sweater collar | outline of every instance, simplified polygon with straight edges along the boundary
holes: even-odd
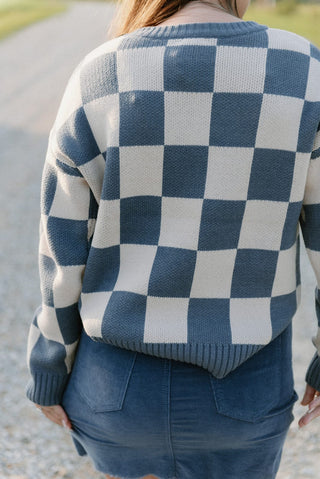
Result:
[[[149,26],[140,28],[135,31],[137,34],[150,37],[168,37],[172,38],[187,37],[220,37],[244,34],[267,29],[268,26],[252,21],[241,21],[237,22],[210,22],[188,23],[175,25],[155,26]]]

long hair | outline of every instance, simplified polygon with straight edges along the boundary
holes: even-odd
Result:
[[[117,0],[116,7],[116,13],[114,16],[108,29],[107,35],[109,39],[117,37],[143,27],[151,26],[155,26],[162,22],[179,10],[192,0]],[[237,7],[236,0],[225,0],[224,4],[219,0],[218,0],[219,4],[225,8],[233,15],[240,18]]]

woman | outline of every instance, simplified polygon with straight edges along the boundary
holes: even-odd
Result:
[[[270,479],[276,476],[286,435],[293,419],[292,409],[298,397],[294,387],[291,350],[292,319],[300,303],[299,224],[315,274],[319,277],[320,177],[320,49],[301,36],[242,19],[249,1],[189,1],[125,0],[114,19],[115,35],[84,58],[71,75],[50,135],[41,191],[40,273],[43,301],[29,330],[28,359],[31,376],[26,395],[51,420],[70,429],[79,455],[89,454],[97,470],[109,477],[179,479]],[[311,339],[316,349],[306,375],[306,388],[302,403],[310,409],[298,422],[301,427],[320,415],[320,334]],[[319,278],[315,297],[319,317]]]

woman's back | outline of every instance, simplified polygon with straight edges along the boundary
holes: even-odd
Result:
[[[48,187],[52,189],[50,203],[42,206],[52,249],[50,253],[61,267],[61,278],[67,268],[70,282],[76,289],[86,264],[82,287],[80,315],[87,333],[92,337],[126,348],[201,365],[221,378],[277,336],[291,321],[300,300],[299,242],[298,225],[303,199],[307,232],[306,247],[313,250],[320,196],[312,187],[314,171],[318,174],[320,105],[320,51],[306,39],[290,32],[270,28],[252,21],[232,23],[196,23],[143,28],[108,41],[87,55],[72,75],[51,134],[50,148],[51,154]],[[54,314],[55,308],[70,308],[71,300],[65,291],[57,295],[45,314]],[[53,189],[54,175],[62,175],[68,187]],[[77,210],[70,212],[66,206],[70,195],[78,198]],[[62,344],[71,344],[75,331],[71,328],[66,337],[56,336]],[[309,165],[312,173],[306,188]],[[62,232],[68,222],[68,237]]]
[[[113,476],[174,478],[275,479],[284,441],[293,418],[292,407],[298,396],[294,388],[291,351],[291,323],[300,302],[300,226],[315,274],[320,277],[319,247],[320,111],[320,50],[303,37],[251,21],[234,21],[243,16],[248,0],[226,1],[227,7],[211,2],[211,14],[202,1],[174,0],[170,2],[122,0],[118,35],[89,53],[72,73],[50,135],[42,182],[41,203],[40,274],[43,301],[30,328],[28,353],[31,375],[26,394],[53,421],[71,428],[79,455],[89,454],[98,470]],[[315,409],[299,420],[301,426],[320,414],[315,394],[320,392],[320,333],[312,339],[316,350],[306,375],[306,389],[302,403]],[[320,296],[316,286],[316,311],[319,316]],[[192,23],[188,15],[197,13]]]

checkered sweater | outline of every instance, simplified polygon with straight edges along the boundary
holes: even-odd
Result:
[[[320,50],[306,39],[288,31],[271,28],[252,21],[241,21],[233,23],[199,23],[148,27],[108,40],[85,56],[70,75],[49,139],[42,180],[39,260],[42,301],[29,330],[28,359],[31,377],[26,390],[28,398],[42,405],[59,404],[69,376],[82,327],[95,340],[163,358],[170,358],[198,365],[221,379],[266,345],[289,325],[300,303],[300,230],[317,279],[315,290],[315,313],[320,324],[320,74]],[[315,347],[306,378],[313,387],[320,389],[320,336],[311,338]]]

